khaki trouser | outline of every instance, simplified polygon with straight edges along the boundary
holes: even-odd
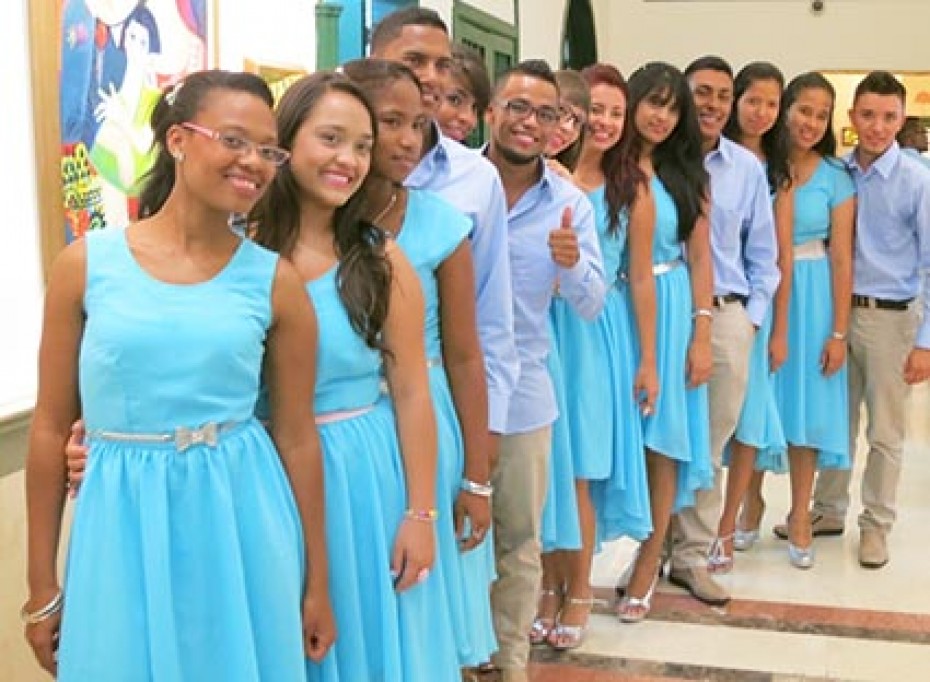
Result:
[[[715,309],[712,328],[713,370],[708,387],[711,439],[711,455],[715,474],[713,489],[696,492],[695,506],[684,510],[673,517],[671,526],[672,562],[675,568],[704,565],[707,558],[707,551],[716,534],[722,503],[722,454],[724,447],[736,430],[747,388],[750,354],[755,336],[755,330],[744,307],[738,301]]]
[[[901,469],[901,459],[907,424],[907,410],[910,387],[903,380],[903,366],[914,345],[918,318],[917,307],[913,304],[908,311],[899,311],[853,307],[849,332],[849,373],[850,457],[855,456],[860,423],[860,410],[864,400],[867,416],[866,434],[868,450],[861,491],[863,510],[859,518],[859,526],[889,532],[896,517],[896,498]],[[814,495],[814,511],[834,520],[844,521],[849,507],[851,471],[824,470],[819,474]]]
[[[529,656],[528,634],[534,617],[541,576],[541,518],[548,487],[548,472],[551,449],[551,426],[527,433],[502,436],[500,440],[499,457],[492,479],[494,494],[492,502],[497,579],[491,589],[492,614],[499,647],[492,660],[497,667],[508,672],[504,679],[518,679],[525,671]]]

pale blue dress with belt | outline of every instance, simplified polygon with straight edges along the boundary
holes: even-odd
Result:
[[[823,158],[809,180],[795,189],[793,242],[796,247],[788,317],[788,356],[785,363],[774,376],[774,391],[786,439],[789,445],[808,447],[818,451],[817,466],[822,469],[847,469],[850,464],[849,446],[848,375],[846,363],[829,378],[821,372],[821,356],[826,342],[833,331],[833,306],[831,265],[826,251],[816,248],[811,257],[799,255],[799,251],[822,243],[830,238],[833,209],[855,195],[853,180],[840,161]]]
[[[458,663],[440,575],[435,570],[426,581],[398,595],[389,568],[395,537],[407,507],[405,473],[392,403],[381,391],[381,352],[369,347],[352,326],[337,289],[336,266],[306,285],[316,311],[318,325],[317,368],[315,406],[323,455],[330,590],[338,634],[336,643],[321,666],[308,661],[309,681],[352,682],[396,680],[400,682],[459,682]]]
[[[436,569],[442,580],[448,607],[447,616],[452,620],[460,664],[473,667],[488,660],[497,648],[490,608],[489,589],[494,577],[493,535],[489,532],[479,547],[464,553],[460,551],[455,533],[452,511],[464,473],[464,443],[446,372],[442,362],[440,302],[437,271],[446,259],[466,240],[471,227],[470,220],[437,195],[428,191],[410,189],[402,228],[397,236],[397,243],[417,272],[425,302],[425,347],[428,360],[430,386],[437,423],[438,445],[437,506],[441,514],[437,524],[438,561]]]
[[[694,491],[712,486],[714,478],[710,454],[709,414],[707,384],[694,388],[687,388],[687,356],[693,328],[691,281],[687,265],[683,261],[683,250],[679,235],[677,208],[673,199],[657,176],[653,176],[650,185],[656,207],[656,218],[653,245],[653,261],[660,271],[655,277],[657,307],[656,314],[656,355],[659,380],[659,394],[652,414],[643,418],[644,444],[650,450],[676,461],[678,473],[674,512],[694,505]],[[624,293],[629,310],[632,315],[632,303],[628,287]]]
[[[787,471],[787,447],[775,398],[769,360],[769,343],[771,338],[774,309],[772,304],[756,333],[749,359],[747,389],[734,437],[738,441],[756,449],[755,468],[759,470]],[[723,458],[726,464],[729,459],[729,444]]]
[[[633,393],[633,385],[636,369],[631,341],[635,332],[618,288],[622,254],[626,243],[626,223],[622,220],[616,232],[611,234],[604,187],[600,186],[587,195],[594,209],[599,244],[609,287],[603,311],[592,322],[582,319],[563,298],[554,297],[550,310],[554,346],[561,366],[564,407],[554,428],[565,427],[575,479],[589,479],[592,500],[597,510],[597,537],[599,542],[625,536],[643,540],[652,530],[641,425]],[[564,444],[554,440],[553,448]]]
[[[253,417],[268,329],[272,322],[271,297],[278,256],[243,239],[226,266],[214,277],[199,284],[173,285],[153,278],[135,261],[122,229],[90,233],[86,239],[85,325],[79,360],[81,406],[88,433],[87,467],[75,508],[64,587],[66,596],[61,633],[58,679],[67,682],[305,681],[301,621],[304,557],[299,516],[279,456],[264,427]]]

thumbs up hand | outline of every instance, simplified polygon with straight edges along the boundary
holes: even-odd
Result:
[[[572,226],[572,211],[570,207],[565,207],[562,216],[560,226],[549,233],[548,242],[552,259],[559,266],[565,268],[571,268],[580,260],[580,253],[577,237]]]

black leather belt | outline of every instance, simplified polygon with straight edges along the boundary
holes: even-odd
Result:
[[[893,300],[876,298],[857,294],[852,294],[852,306],[859,308],[870,308],[890,310],[901,311],[907,310],[910,304],[914,299],[910,298],[905,300]]]
[[[731,293],[713,296],[712,302],[715,307],[723,307],[725,304],[730,303],[738,302],[745,306],[748,300],[747,296],[741,294]]]

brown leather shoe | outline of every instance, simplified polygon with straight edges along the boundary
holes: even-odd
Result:
[[[818,513],[812,513],[811,517],[812,537],[837,536],[841,536],[844,532],[844,525],[843,521],[830,518]],[[778,524],[773,527],[773,532],[775,536],[786,541],[789,537],[787,520],[785,523]]]
[[[872,569],[880,569],[888,563],[889,558],[885,533],[879,529],[869,528],[863,528],[860,533],[860,541],[858,555],[859,563],[863,568]]]
[[[690,592],[692,596],[700,601],[713,606],[722,606],[728,603],[731,598],[728,592],[708,574],[706,567],[695,567],[672,568],[668,578],[670,583],[683,588]]]

